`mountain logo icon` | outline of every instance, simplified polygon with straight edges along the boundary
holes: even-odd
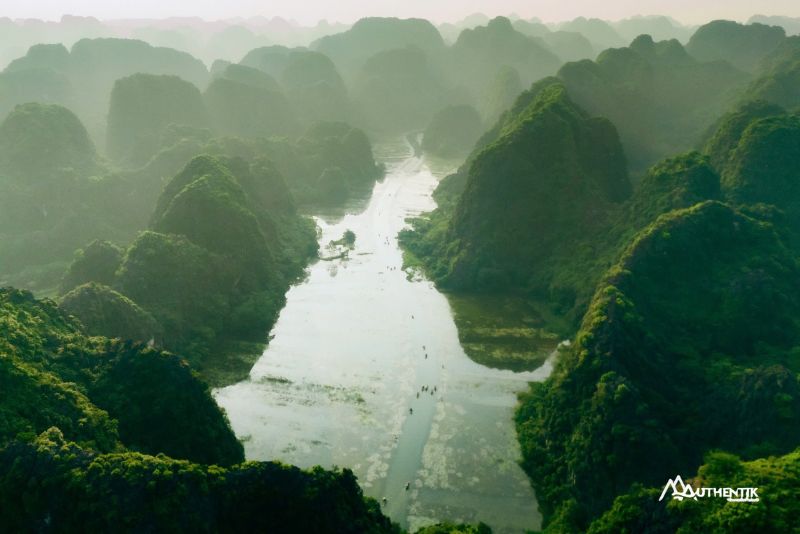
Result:
[[[684,499],[692,499],[697,500],[697,496],[695,491],[690,484],[685,484],[680,475],[678,475],[673,479],[669,479],[662,492],[659,501],[663,500],[668,490],[672,489],[672,498],[681,502]]]
[[[669,479],[662,492],[658,500],[662,501],[670,489],[672,499],[680,501],[687,499],[697,500],[698,498],[715,497],[720,497],[724,498],[729,502],[759,502],[758,488],[752,487],[741,487],[737,488],[725,487],[703,487],[695,489],[689,484],[685,483],[679,475],[673,479]]]

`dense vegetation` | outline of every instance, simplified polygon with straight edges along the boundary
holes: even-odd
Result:
[[[749,457],[786,452],[798,444],[798,366],[794,350],[798,337],[797,262],[769,223],[743,215],[729,207],[712,201],[664,215],[640,233],[600,284],[571,351],[562,356],[556,373],[546,382],[533,388],[517,415],[526,468],[536,482],[541,506],[558,523],[564,513],[573,518],[594,517],[635,482],[654,486],[699,464],[705,451],[723,447]],[[584,528],[579,518],[572,529]]]
[[[746,97],[752,100],[759,99],[791,109],[797,107],[800,103],[797,89],[800,84],[800,36],[794,36],[786,39],[768,56],[761,62],[757,78],[753,81],[748,89]]]
[[[480,141],[464,170],[442,182],[437,198],[441,207],[428,218],[415,221],[415,232],[404,232],[400,238],[407,248],[425,263],[428,273],[443,287],[450,289],[493,292],[520,290],[532,296],[546,296],[570,308],[575,305],[576,292],[565,279],[572,275],[586,279],[585,266],[578,260],[595,261],[599,259],[593,252],[609,238],[600,235],[608,229],[611,215],[620,209],[618,204],[631,194],[623,152],[615,130],[608,121],[589,117],[572,102],[561,83],[551,78],[542,81],[521,95],[510,111]],[[576,271],[566,271],[572,265]]]
[[[227,465],[243,460],[243,451],[204,383],[200,382],[184,360],[139,344],[84,336],[80,324],[60,310],[50,301],[37,301],[30,293],[5,288],[0,293],[0,351],[3,369],[4,397],[0,427],[0,443],[13,439],[31,439],[52,426],[58,427],[67,439],[102,452],[111,452],[125,448],[151,454],[163,453],[200,462]]]
[[[17,106],[0,126],[0,235],[0,271],[4,277],[15,273],[26,283],[29,277],[43,278],[50,287],[57,285],[58,279],[74,250],[91,238],[118,239],[121,235],[108,221],[112,219],[105,210],[107,206],[97,202],[110,188],[94,174],[101,172],[102,166],[93,144],[79,120],[67,109],[54,104],[31,104]],[[32,266],[40,266],[44,273],[25,271]]]
[[[208,89],[204,98],[193,85],[174,76],[138,74],[119,80],[113,93],[109,121],[109,153],[116,162],[110,163],[97,153],[93,142],[76,115],[56,104],[27,104],[16,107],[0,125],[0,279],[2,283],[53,294],[60,285],[62,292],[91,280],[110,285],[110,272],[99,277],[59,281],[75,250],[97,239],[124,246],[146,228],[163,186],[193,158],[203,154],[243,157],[260,170],[263,183],[282,183],[271,190],[262,188],[254,202],[280,206],[281,219],[293,218],[295,199],[300,203],[337,204],[366,193],[383,172],[375,162],[370,141],[362,131],[347,124],[316,122],[301,130],[301,123],[281,92],[268,89],[270,77],[261,71],[233,64]],[[282,257],[294,266],[306,252],[289,250]],[[144,102],[157,102],[149,114],[140,112]],[[290,240],[281,244],[278,251],[294,246]],[[332,189],[330,175],[340,176]],[[289,134],[293,137],[268,137],[275,134]],[[252,112],[253,108],[264,110],[262,114]]]
[[[325,471],[319,468],[308,471],[275,463],[244,463],[230,467],[206,466],[180,460],[131,452],[102,454],[85,449],[67,440],[57,428],[51,428],[31,442],[14,442],[0,450],[0,491],[4,504],[0,511],[0,522],[13,530],[30,530],[53,524],[62,531],[152,531],[188,529],[199,532],[234,532],[251,529],[274,532],[389,533],[400,531],[381,514],[375,501],[363,498],[352,471]]]
[[[213,374],[217,368],[229,365],[212,354],[226,342],[237,341],[263,342],[284,302],[284,294],[290,282],[300,275],[307,259],[316,252],[315,232],[310,222],[297,214],[286,186],[271,165],[264,162],[249,164],[245,160],[199,156],[193,160],[166,185],[156,205],[149,230],[139,234],[120,258],[116,256],[117,268],[102,268],[111,261],[95,250],[110,247],[95,242],[77,256],[65,279],[103,283],[114,288],[92,284],[78,287],[63,297],[62,305],[82,321],[90,333],[126,339],[152,340],[185,356],[202,372]],[[234,369],[229,371],[241,374],[248,369]]]
[[[268,201],[273,206],[291,206],[296,202],[307,207],[322,205],[339,204],[350,198],[362,196],[370,191],[374,182],[383,176],[383,167],[375,162],[371,143],[364,131],[342,122],[316,122],[294,141],[284,138],[246,140],[231,138],[214,139],[204,147],[205,153],[238,156],[246,159],[267,160],[273,168],[271,172],[281,176],[294,200],[284,199],[280,197]],[[340,195],[330,193],[328,181],[331,172],[340,177]],[[267,202],[263,195],[259,201]]]
[[[668,160],[651,169],[631,199],[615,215],[606,232],[606,241],[593,243],[606,259],[617,255],[621,243],[630,243],[617,264],[607,272],[584,319],[574,347],[565,351],[553,376],[524,397],[516,417],[527,470],[532,478],[550,532],[581,531],[619,495],[637,483],[655,486],[698,465],[704,453],[722,447],[750,458],[789,451],[798,444],[797,400],[800,389],[796,351],[798,328],[796,256],[781,238],[791,234],[782,219],[761,204],[738,211],[717,202],[695,203],[723,196],[726,192],[706,158],[696,153]],[[592,280],[602,265],[583,262],[575,271]],[[573,282],[573,289],[590,286]],[[646,516],[642,525],[658,516]],[[776,490],[765,483],[765,492]],[[682,211],[668,210],[695,205]]]
[[[575,341],[561,350],[553,375],[521,396],[515,419],[525,468],[535,487],[547,532],[785,532],[800,522],[800,299],[800,38],[796,19],[757,16],[751,24],[717,20],[691,30],[663,16],[611,22],[583,17],[560,23],[476,15],[456,24],[435,26],[423,19],[369,18],[281,42],[241,26],[230,26],[199,42],[193,30],[169,31],[151,27],[124,33],[177,47],[152,46],[92,19],[63,19],[51,35],[32,22],[0,21],[0,34],[23,49],[0,48],[0,127],[0,283],[59,297],[56,303],[10,287],[0,292],[0,525],[11,530],[162,530],[316,532],[397,532],[374,501],[364,498],[351,471],[302,470],[273,463],[243,463],[243,450],[206,386],[244,378],[284,304],[286,291],[317,252],[315,225],[299,211],[339,205],[367,194],[384,171],[375,161],[370,136],[423,133],[421,149],[429,155],[466,158],[461,168],[438,185],[435,212],[416,219],[400,237],[410,263],[422,268],[437,285],[480,308],[487,325],[493,308],[481,297],[507,299],[559,326],[535,331],[554,343],[554,331]],[[723,500],[659,502],[657,496],[667,478],[696,472],[690,483],[700,486],[758,486],[763,500],[746,508]],[[420,530],[424,533],[488,533],[488,527],[445,523]],[[486,330],[455,312],[465,349]],[[525,367],[525,360],[494,355],[484,362]],[[350,231],[330,245],[351,249],[356,236]]]
[[[79,319],[88,334],[93,335],[103,335],[115,338],[137,340],[151,340],[162,339],[161,328],[152,316],[138,305],[123,295],[104,285],[94,282],[90,282],[73,289],[62,297],[60,305],[63,310]]]
[[[554,375],[522,396],[516,420],[526,469],[534,485],[548,532],[782,531],[796,519],[796,452],[800,390],[798,280],[798,164],[800,156],[797,116],[780,105],[792,101],[795,42],[777,30],[711,24],[693,42],[697,60],[676,42],[657,42],[639,36],[628,48],[607,50],[597,60],[565,65],[555,79],[542,80],[523,93],[479,141],[459,171],[442,181],[435,195],[439,209],[413,221],[413,229],[400,235],[411,262],[419,263],[441,288],[461,294],[514,295],[542,304],[577,327],[573,346],[562,349]],[[764,502],[742,511],[721,499],[706,504],[657,502],[660,489],[669,478],[695,471],[706,458],[695,483],[704,486],[760,486]],[[739,67],[756,74],[755,82],[714,55],[714,39],[732,39],[725,31],[763,33],[749,60],[738,53]],[[633,169],[692,147],[700,149],[666,157],[628,183],[626,154]],[[672,85],[691,79],[696,86],[690,92]],[[611,122],[590,118],[579,105]]]
[[[683,501],[657,501],[662,489],[637,487],[616,499],[611,509],[600,518],[592,523],[588,531],[594,534],[618,532],[634,532],[646,529],[653,532],[762,532],[769,533],[792,532],[797,526],[796,502],[800,493],[800,451],[795,451],[783,456],[771,457],[744,462],[734,455],[721,452],[708,453],[704,464],[697,470],[697,476],[689,481],[695,487],[759,487],[759,502],[742,504],[723,500]]]
[[[50,187],[55,181],[93,172],[96,168],[97,153],[83,126],[75,115],[63,106],[29,103],[16,107],[0,127],[0,171],[10,178],[31,185],[46,183]]]
[[[768,102],[754,101],[758,88],[796,64],[797,48],[792,37],[766,48],[759,78],[747,87],[748,76],[724,62],[700,63],[676,41],[655,42],[647,35],[636,38],[628,48],[606,50],[596,60],[566,64],[557,75],[570,100],[592,115],[607,116],[618,129],[622,148],[614,148],[620,154],[617,168],[633,168],[634,198],[624,204],[625,192],[603,207],[604,195],[578,190],[533,190],[521,195],[521,185],[548,170],[563,181],[568,174],[564,165],[581,165],[580,148],[560,150],[522,137],[509,151],[526,162],[508,162],[512,155],[499,149],[523,129],[518,127],[542,88],[558,82],[545,78],[526,91],[478,142],[460,171],[443,181],[435,195],[440,207],[430,217],[415,221],[416,232],[403,234],[404,243],[442,288],[473,291],[521,291],[534,298],[542,298],[578,323],[602,273],[612,265],[631,237],[659,214],[703,200],[724,198],[736,203],[764,202],[777,205],[793,219],[794,145],[792,116],[784,113],[775,98]],[[513,172],[521,177],[513,185],[494,192],[491,188]],[[613,142],[617,134],[597,133],[588,146]],[[673,155],[700,146],[711,158],[705,163],[697,154]],[[538,147],[546,159],[544,166],[532,156]],[[714,32],[740,31],[740,26],[724,26]],[[538,126],[551,144],[557,135]],[[772,197],[742,188],[763,187]],[[603,172],[603,163],[591,162],[590,170]],[[646,171],[643,167],[672,154]],[[513,80],[513,70],[506,70],[505,79]],[[590,224],[582,224],[577,214],[583,214]],[[722,111],[730,105],[733,111],[722,117]],[[493,212],[507,219],[493,221]],[[582,194],[592,207],[581,205]],[[591,173],[579,173],[584,183]],[[766,120],[752,125],[752,117]],[[787,93],[795,87],[787,82]]]
[[[79,286],[93,281],[102,284],[109,285],[113,283],[116,271],[122,263],[123,249],[107,241],[95,240],[82,249],[76,251],[74,258],[61,282],[60,293],[65,293]]]
[[[376,502],[364,498],[351,471],[305,471],[273,463],[243,463],[243,450],[208,390],[182,358],[137,344],[84,336],[78,323],[58,309],[52,301],[37,301],[30,293],[6,289],[0,291],[0,382],[2,386],[0,417],[0,523],[6,529],[27,531],[54,528],[60,531],[154,530],[189,529],[204,531],[235,531],[245,528],[262,528],[280,532],[394,532],[398,531],[380,512]],[[99,289],[86,285],[75,291]]]

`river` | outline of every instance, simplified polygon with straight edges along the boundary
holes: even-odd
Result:
[[[369,200],[341,217],[319,219],[321,256],[330,241],[339,239],[347,228],[356,234],[355,248],[344,258],[311,264],[306,279],[291,288],[267,349],[255,364],[248,380],[214,391],[215,399],[226,411],[237,436],[243,440],[248,460],[277,460],[307,468],[314,465],[348,467],[354,470],[366,494],[385,501],[384,513],[411,531],[440,520],[486,522],[499,534],[540,528],[541,520],[534,494],[518,462],[520,455],[512,418],[517,394],[530,381],[542,380],[551,370],[550,359],[536,371],[520,373],[491,369],[470,361],[462,349],[447,299],[429,282],[402,271],[402,254],[395,239],[407,218],[435,208],[431,193],[447,169],[414,156],[407,142],[376,144],[376,157],[388,167],[385,179],[375,185]]]

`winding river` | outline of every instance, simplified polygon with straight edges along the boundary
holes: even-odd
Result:
[[[435,208],[431,193],[447,169],[437,172],[425,160],[415,157],[405,141],[376,145],[376,157],[387,165],[386,178],[376,185],[368,201],[344,216],[318,219],[322,256],[329,242],[340,238],[348,228],[356,234],[355,248],[344,258],[312,264],[305,280],[291,288],[267,349],[255,364],[248,380],[214,391],[217,402],[226,410],[235,433],[243,440],[248,460],[275,459],[304,467],[315,465],[349,467],[355,472],[366,494],[382,501],[386,515],[411,530],[442,520],[488,523],[496,533],[513,533],[540,528],[541,519],[532,489],[518,462],[520,455],[512,419],[516,396],[531,381],[541,380],[551,371],[550,359],[537,371],[522,373],[491,369],[472,362],[462,350],[447,299],[426,280],[415,279],[402,270],[402,254],[395,239],[407,218]]]

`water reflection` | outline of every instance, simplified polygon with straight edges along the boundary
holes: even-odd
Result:
[[[306,467],[314,465],[350,467],[355,471],[367,495],[386,500],[385,511],[396,521],[412,529],[440,520],[486,522],[500,533],[540,528],[540,519],[532,489],[517,463],[520,454],[511,421],[517,393],[531,380],[540,380],[549,372],[550,361],[534,372],[516,373],[486,368],[470,360],[461,348],[448,301],[428,281],[410,281],[402,268],[402,257],[395,238],[407,218],[434,208],[431,195],[439,177],[402,142],[377,146],[376,155],[387,164],[387,176],[377,184],[369,200],[337,214],[333,211],[318,217],[321,247],[341,238],[346,229],[355,232],[355,246],[345,257],[314,263],[307,278],[288,292],[287,303],[273,331],[274,339],[251,371],[249,380],[215,391],[216,400],[226,409],[235,432],[244,440],[247,459],[276,459]]]

